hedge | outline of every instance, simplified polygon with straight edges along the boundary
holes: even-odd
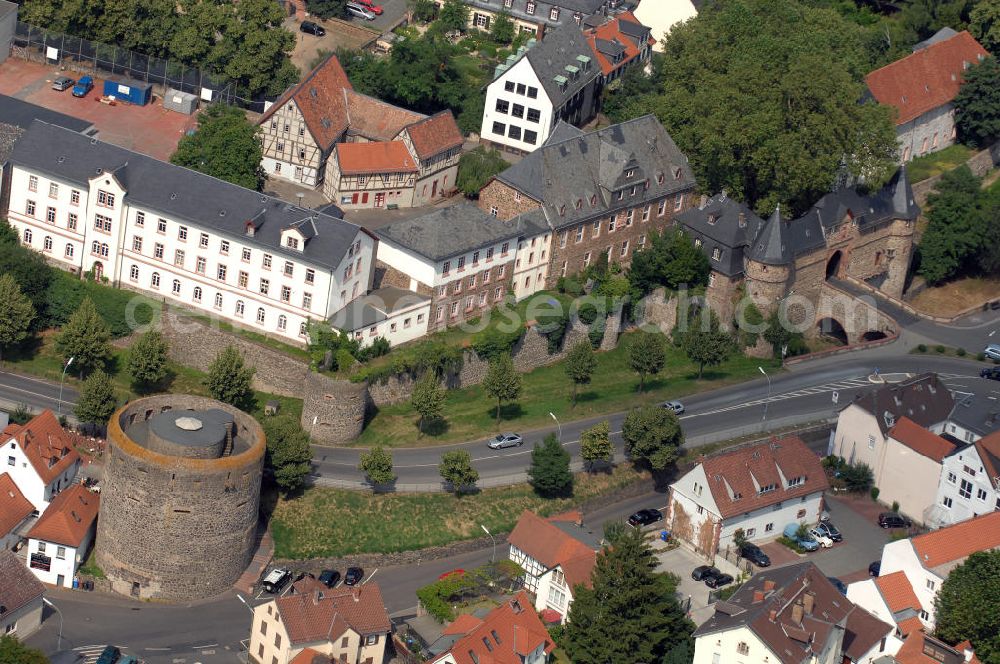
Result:
[[[161,305],[154,300],[131,291],[123,290],[95,282],[82,280],[64,271],[53,269],[50,282],[46,292],[46,309],[44,313],[46,327],[62,327],[86,296],[93,301],[98,312],[109,326],[114,337],[122,337],[132,333],[134,325],[145,325],[153,320],[154,312],[159,312]]]

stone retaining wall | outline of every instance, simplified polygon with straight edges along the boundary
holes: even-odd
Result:
[[[992,169],[1000,165],[1000,141],[993,145],[975,154],[965,162],[976,176],[982,177]],[[925,205],[928,195],[933,191],[944,174],[926,179],[912,185],[915,201],[921,206]]]

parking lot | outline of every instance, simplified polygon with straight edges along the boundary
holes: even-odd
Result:
[[[95,87],[86,98],[74,98],[69,90],[60,92],[51,89],[51,81],[60,74],[76,79],[82,74],[10,57],[0,67],[0,92],[92,123],[98,130],[100,139],[165,161],[175,151],[177,143],[186,130],[196,125],[195,117],[164,109],[161,96],[156,94],[152,102],[145,106],[118,105],[111,106],[98,102],[102,94],[104,79],[95,77]]]

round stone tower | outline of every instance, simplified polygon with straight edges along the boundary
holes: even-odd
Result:
[[[250,415],[214,399],[184,395],[160,395],[132,401],[114,414],[108,426],[108,444],[95,549],[97,563],[118,593],[139,597],[182,601],[214,596],[231,588],[249,564],[254,550],[265,444],[262,428]]]

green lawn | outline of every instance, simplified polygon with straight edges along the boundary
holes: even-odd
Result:
[[[331,557],[370,552],[389,552],[413,550],[482,536],[481,524],[495,534],[510,531],[524,508],[550,515],[566,510],[583,501],[635,482],[649,479],[649,475],[623,465],[615,469],[613,473],[577,474],[574,498],[548,500],[538,497],[526,483],[506,488],[489,489],[459,498],[451,494],[438,493],[416,494],[393,493],[376,495],[371,493],[322,487],[311,488],[299,497],[278,500],[270,525],[275,543],[275,557],[285,559]]]
[[[777,370],[777,362],[737,355],[719,367],[706,369],[704,379],[697,378],[697,368],[677,348],[669,348],[666,369],[657,377],[648,379],[644,393],[637,394],[638,376],[627,365],[624,337],[616,350],[598,354],[598,368],[590,385],[582,388],[575,410],[570,404],[571,386],[561,363],[543,367],[522,375],[523,389],[519,402],[503,406],[500,428],[522,430],[552,425],[551,412],[565,422],[620,411],[635,405],[676,398],[759,376],[758,365]],[[380,408],[354,445],[369,446],[378,444],[395,447],[431,445],[479,438],[497,429],[495,418],[496,404],[479,385],[469,388],[448,391],[445,410],[447,421],[442,431],[419,438],[416,426],[417,416],[408,402]]]
[[[917,157],[907,164],[907,170],[911,183],[916,183],[958,167],[975,153],[972,149],[960,144],[955,144],[944,149],[921,157]]]

